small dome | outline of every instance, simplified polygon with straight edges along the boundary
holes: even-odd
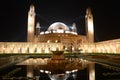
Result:
[[[69,31],[69,27],[68,29],[67,25],[63,24],[65,23],[60,22],[56,22],[52,24],[51,24],[49,28],[48,27],[48,31],[52,31],[51,30],[55,31],[60,30]]]

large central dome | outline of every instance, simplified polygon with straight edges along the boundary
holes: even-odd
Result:
[[[63,24],[65,23],[60,22],[56,22],[52,24],[51,24],[49,28],[48,27],[48,31],[55,31],[60,30],[69,31],[69,27],[68,29],[67,25]]]

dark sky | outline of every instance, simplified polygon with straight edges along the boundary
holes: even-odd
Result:
[[[120,17],[120,13],[119,2],[113,2],[116,0],[4,0],[0,2],[0,41],[11,41],[9,42],[16,41],[26,41],[27,29],[27,17],[30,4],[34,4],[35,5],[36,17],[36,22],[39,21],[41,25],[42,29],[42,30],[46,30],[50,25],[51,24],[58,21],[61,22],[65,23],[66,25],[71,26],[73,22],[75,22],[78,30],[78,33],[84,35],[85,33],[85,12],[87,7],[91,7],[92,11],[94,17],[95,41],[102,41],[107,40],[120,38]]]

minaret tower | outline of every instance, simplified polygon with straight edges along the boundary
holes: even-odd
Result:
[[[89,7],[86,11],[85,22],[86,20],[86,33],[87,39],[89,43],[94,43],[94,33],[93,20],[93,16],[90,8]]]
[[[34,33],[35,19],[35,9],[33,4],[32,6],[31,4],[30,9],[28,13],[28,23],[27,36],[27,41],[29,42],[33,42],[34,40],[34,35],[35,37]]]
[[[41,23],[37,22],[36,27],[36,35],[37,37],[40,33],[40,24]]]
[[[77,33],[77,30],[75,22],[74,24],[73,22],[72,31]]]

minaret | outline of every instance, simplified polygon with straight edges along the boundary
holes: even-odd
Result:
[[[33,42],[34,40],[34,33],[35,19],[35,9],[33,4],[32,6],[31,4],[30,9],[28,13],[28,27],[27,32],[28,30],[27,35],[27,41],[29,42]]]
[[[74,24],[73,22],[72,31],[77,33],[77,30],[75,22]]]
[[[40,26],[39,22],[37,22],[36,27],[36,35],[37,37],[40,33]]]
[[[89,7],[86,11],[85,22],[86,20],[86,33],[87,39],[89,43],[94,43],[94,33],[93,20],[93,16],[91,12],[91,9]]]

